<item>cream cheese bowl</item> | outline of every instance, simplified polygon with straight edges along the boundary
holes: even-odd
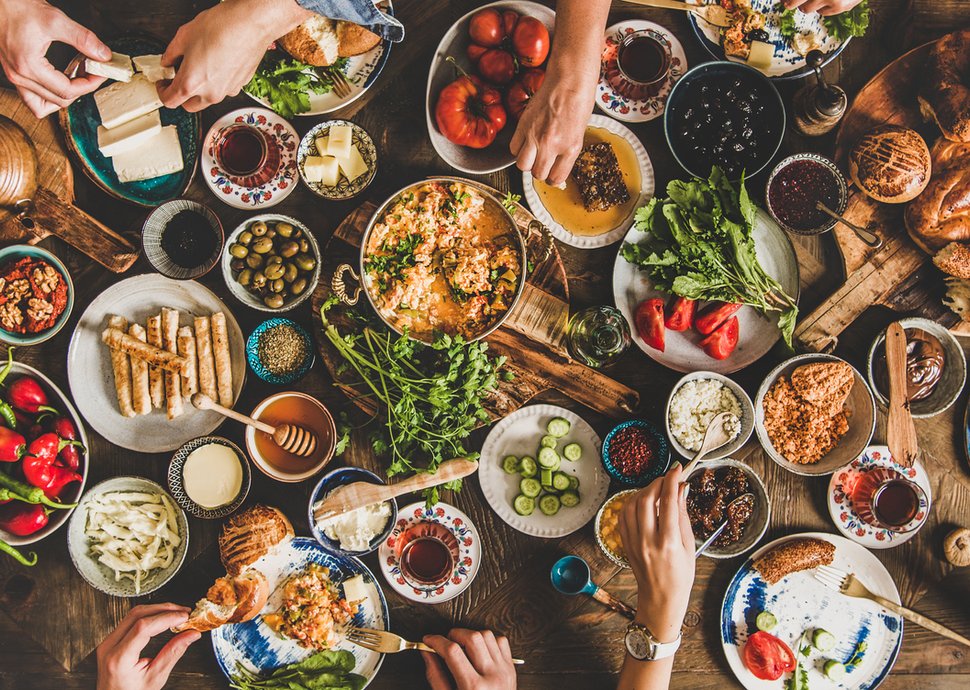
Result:
[[[169,491],[180,507],[194,517],[205,519],[221,519],[236,511],[247,496],[251,485],[251,470],[245,453],[234,443],[226,438],[215,436],[203,436],[191,440],[181,446],[173,456],[168,468],[167,481]],[[201,496],[207,492],[199,491],[197,482],[209,479],[206,475],[211,473],[212,484],[217,486],[231,478],[226,476],[228,470],[232,470],[231,457],[238,463],[238,488],[217,505],[206,505]],[[207,449],[222,448],[233,455],[224,454],[213,462],[205,457]]]

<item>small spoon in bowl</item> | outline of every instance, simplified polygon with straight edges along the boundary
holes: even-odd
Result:
[[[222,406],[203,393],[197,393],[192,396],[191,401],[196,408],[202,410],[212,410],[229,418],[255,428],[271,436],[276,444],[285,451],[300,457],[308,457],[314,454],[317,447],[317,438],[311,431],[299,426],[287,424],[281,424],[275,427]]]
[[[755,498],[752,493],[748,492],[735,498],[728,505],[725,511],[729,518],[724,520],[718,527],[695,551],[695,558],[699,557],[706,549],[712,545],[727,527],[730,517],[730,511],[732,507],[740,504],[744,500],[749,500],[754,503]]]
[[[881,247],[883,243],[882,239],[877,235],[869,230],[853,223],[831,209],[820,201],[816,203],[816,208],[851,229],[857,236],[862,241],[868,246],[876,249]]]
[[[710,453],[724,446],[734,438],[735,434],[728,432],[725,426],[730,419],[737,419],[736,415],[730,412],[722,412],[715,416],[707,427],[701,447],[690,462],[683,468],[683,477],[688,477],[702,459]]]

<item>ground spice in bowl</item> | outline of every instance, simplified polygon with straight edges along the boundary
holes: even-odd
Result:
[[[652,425],[642,420],[633,420],[617,426],[607,437],[603,447],[603,461],[608,473],[615,479],[625,484],[633,486],[643,486],[664,472],[669,464],[670,454],[666,440]]]
[[[257,349],[258,356],[266,370],[274,375],[284,377],[292,374],[303,367],[309,354],[305,338],[294,326],[287,323],[282,323],[271,327],[262,333],[259,339]]]

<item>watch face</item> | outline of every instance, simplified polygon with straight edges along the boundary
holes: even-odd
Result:
[[[649,642],[644,633],[638,629],[632,629],[627,632],[625,638],[625,644],[629,653],[636,659],[641,660],[649,658],[650,654],[650,647]]]

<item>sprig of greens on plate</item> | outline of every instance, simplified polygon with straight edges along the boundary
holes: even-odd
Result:
[[[326,650],[317,652],[301,661],[281,666],[264,676],[253,673],[241,664],[231,678],[230,687],[237,690],[361,690],[366,683],[365,677],[352,672],[356,663],[353,653],[345,650]]]
[[[301,62],[278,50],[271,50],[266,53],[252,78],[243,89],[255,98],[267,101],[271,109],[284,118],[292,117],[310,110],[309,94],[328,94],[333,88],[332,70],[344,70],[349,59],[340,57],[333,65],[325,67],[317,67]]]
[[[821,17],[821,21],[829,36],[838,41],[844,41],[851,37],[860,37],[864,35],[868,28],[870,18],[869,13],[868,0],[862,0],[859,4],[847,11],[839,14]],[[790,43],[798,32],[795,20],[795,9],[786,8],[782,3],[778,3],[774,8],[779,15],[778,24],[779,32],[784,39]]]

